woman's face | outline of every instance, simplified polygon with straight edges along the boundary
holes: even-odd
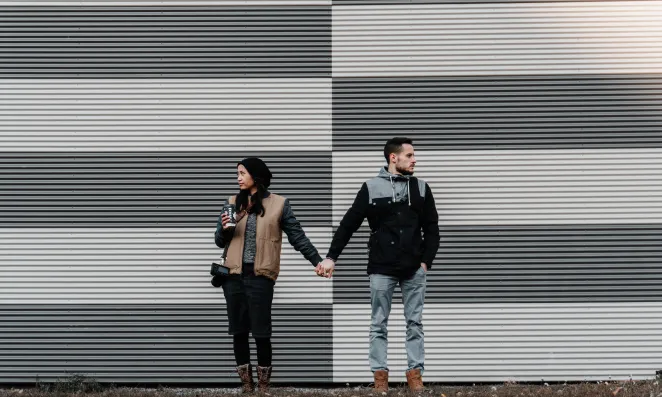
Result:
[[[237,169],[237,180],[241,191],[242,190],[249,190],[255,186],[255,183],[251,175],[249,174],[244,166],[240,164]]]

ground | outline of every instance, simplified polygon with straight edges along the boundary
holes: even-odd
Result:
[[[520,384],[514,383],[467,386],[429,385],[424,393],[411,394],[404,385],[392,387],[386,396],[399,397],[561,397],[662,397],[662,387],[659,382],[653,381],[604,382],[557,384]],[[239,388],[138,388],[106,386],[87,379],[76,379],[50,384],[41,384],[28,388],[10,388],[0,389],[0,397],[48,397],[52,396],[65,397],[212,397],[235,396],[239,393]],[[318,388],[273,387],[266,397],[383,397],[368,387]]]

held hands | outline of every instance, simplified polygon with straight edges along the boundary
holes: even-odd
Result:
[[[334,261],[330,259],[327,258],[320,262],[315,269],[316,274],[321,277],[330,278],[331,278],[334,271],[335,265]]]
[[[327,258],[320,262],[315,269],[316,274],[321,277],[331,278],[335,269],[335,262],[332,260]],[[423,268],[424,272],[427,272],[427,266],[425,263],[421,263],[421,267]]]

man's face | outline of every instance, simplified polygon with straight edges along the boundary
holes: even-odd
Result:
[[[416,162],[413,145],[408,144],[403,144],[402,151],[398,154],[392,154],[391,158],[395,157],[395,167],[396,171],[403,175],[413,175]]]

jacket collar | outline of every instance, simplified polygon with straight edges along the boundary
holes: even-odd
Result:
[[[383,167],[379,169],[378,177],[380,178],[388,180],[409,180],[410,178],[411,177],[407,175],[393,174],[388,171],[387,167]]]

